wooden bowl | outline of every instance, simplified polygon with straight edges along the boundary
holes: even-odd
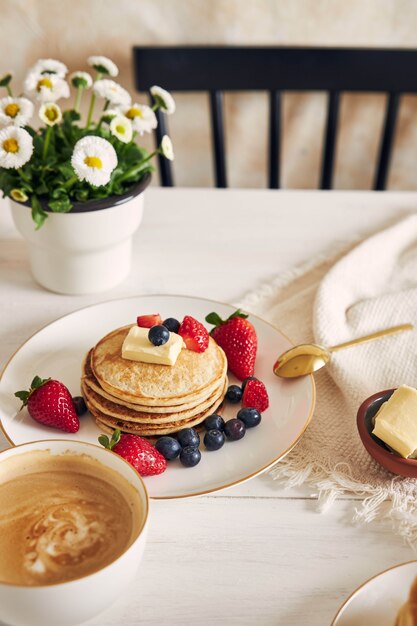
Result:
[[[390,389],[375,393],[364,401],[359,408],[357,414],[357,426],[363,445],[371,456],[375,460],[386,469],[392,473],[406,477],[417,478],[417,460],[403,458],[390,451],[383,441],[372,434],[373,426],[372,420],[382,404],[388,400],[396,389]]]

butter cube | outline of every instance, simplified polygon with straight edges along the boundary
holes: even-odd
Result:
[[[417,447],[417,390],[406,385],[402,385],[394,392],[387,402],[383,403],[376,415],[373,433],[404,458],[406,458],[413,454]]]
[[[122,357],[126,359],[140,362],[167,365],[174,366],[181,351],[185,344],[179,335],[171,332],[169,339],[166,343],[160,346],[156,346],[151,343],[148,337],[149,329],[136,326],[132,326],[129,331],[122,345]]]

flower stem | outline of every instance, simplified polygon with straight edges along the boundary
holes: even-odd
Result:
[[[74,176],[68,179],[63,185],[66,189],[68,189],[74,185],[78,180],[78,178],[75,174]]]
[[[13,96],[11,88],[9,84],[7,85],[6,86],[6,87],[8,95],[12,97]]]
[[[75,101],[74,108],[76,112],[79,112],[79,108],[80,106],[83,88],[84,87],[80,86],[77,89],[76,97]]]
[[[156,150],[147,157],[143,159],[140,163],[132,167],[125,172],[118,180],[119,183],[122,182],[138,173],[143,167],[144,164],[151,159],[157,154],[159,153],[159,150]]]
[[[18,168],[18,172],[21,177],[25,182],[30,183],[30,180],[24,172],[22,168]]]
[[[48,126],[46,133],[43,149],[43,160],[45,160],[48,152],[50,141],[52,133],[52,126]]]
[[[91,97],[87,118],[86,128],[88,129],[90,125],[92,118],[94,108],[96,99],[96,96],[93,89],[93,91]],[[98,72],[95,81],[96,82],[101,79],[102,75],[100,72]]]

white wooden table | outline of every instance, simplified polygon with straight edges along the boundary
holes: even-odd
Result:
[[[342,600],[363,580],[385,568],[416,557],[391,530],[389,524],[376,523],[356,528],[350,523],[356,504],[354,497],[339,499],[325,516],[317,512],[317,496],[304,490],[285,491],[266,474],[226,491],[195,499],[152,502],[149,540],[138,581],[107,612],[88,623],[95,626],[219,624],[299,626],[328,626]],[[133,272],[122,285],[105,294],[77,297],[52,294],[34,284],[29,275],[24,243],[13,228],[6,201],[0,202],[0,368],[27,337],[57,317],[90,304],[131,295],[161,293],[201,296],[231,303],[277,274],[354,236],[363,235],[417,209],[417,193],[159,189],[148,190],[144,222],[135,239]],[[0,449],[8,445],[2,436]]]

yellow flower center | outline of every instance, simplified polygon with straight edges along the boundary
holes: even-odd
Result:
[[[40,92],[42,87],[47,87],[48,89],[52,89],[53,86],[51,81],[50,79],[45,77],[38,81],[36,89],[39,93]]]
[[[54,107],[50,107],[45,110],[45,115],[50,122],[52,122],[56,121],[59,115],[58,116],[58,112]]]
[[[21,190],[16,188],[11,190],[10,194],[13,200],[17,201],[18,202],[24,202],[28,200],[28,196]]]
[[[142,111],[140,109],[133,107],[126,112],[125,116],[129,119],[133,119],[136,117],[143,117]]]
[[[86,156],[84,160],[84,162],[88,167],[100,169],[104,166],[103,165],[102,161],[99,157],[93,156]]]
[[[6,115],[12,118],[15,118],[18,113],[19,113],[20,109],[19,105],[15,103],[9,103],[5,108],[4,110]]]
[[[17,140],[13,138],[7,138],[3,143],[3,149],[8,153],[14,153],[18,152],[19,148],[19,146]]]
[[[120,134],[125,134],[126,130],[124,126],[120,125],[117,125],[116,127],[116,131]]]

